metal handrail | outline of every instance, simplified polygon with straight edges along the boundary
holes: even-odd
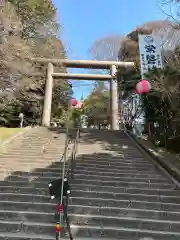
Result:
[[[69,182],[67,183],[69,184],[73,178],[73,176],[75,165],[75,160],[77,151],[77,147],[79,140],[80,132],[80,128],[78,127],[76,134],[76,136],[74,140],[72,149],[71,156],[68,160],[68,167],[66,172],[65,173],[65,169],[67,162],[67,156],[69,144],[69,130],[67,127],[66,132],[66,138],[64,152],[62,157],[63,159],[62,164],[63,162],[62,171],[62,175],[61,190],[60,203],[58,204],[58,208],[57,212],[58,216],[57,216],[59,220],[56,224],[61,228],[63,227],[66,220],[67,226],[69,229],[69,224],[67,211],[69,196],[68,194],[65,194],[65,197],[64,195],[65,181]],[[56,240],[60,240],[61,236],[61,231],[56,231]],[[69,236],[71,240],[73,239],[71,234],[69,230]]]
[[[71,156],[68,163],[67,177],[69,184],[73,178],[73,176],[75,165],[75,160],[77,151],[78,141],[79,143],[80,131],[80,127],[78,127],[77,130],[75,139],[73,145]]]

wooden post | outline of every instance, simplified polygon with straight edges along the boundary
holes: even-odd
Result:
[[[110,97],[111,95],[111,106],[112,122],[112,130],[119,130],[119,114],[118,97],[118,87],[116,73],[117,69],[116,71],[116,66],[114,65],[112,65],[111,70],[111,74],[112,78],[110,86],[111,85],[110,91],[111,91]]]
[[[44,104],[43,108],[42,125],[48,127],[50,126],[51,117],[51,113],[52,97],[53,80],[53,65],[52,63],[48,63],[47,76],[45,88]]]

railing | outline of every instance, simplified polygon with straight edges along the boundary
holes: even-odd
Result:
[[[74,171],[76,163],[75,161],[76,157],[77,150],[80,134],[80,129],[78,126],[78,128],[75,135],[75,139],[73,139],[73,145],[72,149],[71,156],[68,160],[68,167],[66,175],[67,179],[68,187],[69,194],[64,198],[63,205],[63,213],[64,218],[63,219],[65,223],[66,221],[67,228],[69,235],[69,239],[72,240],[73,240],[73,238],[70,227],[68,216],[68,204],[70,191],[69,186],[71,183],[73,179],[74,175]]]
[[[75,136],[69,132],[69,129],[66,130],[66,137],[65,146],[62,158],[61,157],[62,167],[62,171],[61,178],[54,181],[49,184],[50,192],[52,200],[55,197],[57,201],[58,199],[58,203],[56,215],[56,240],[58,240],[62,237],[64,233],[63,229],[64,229],[65,222],[66,223],[69,236],[70,239],[73,240],[73,238],[70,229],[68,217],[68,203],[70,191],[70,187],[69,186],[72,180],[74,175],[75,161],[77,150],[80,134],[80,129],[79,126],[75,132]],[[68,157],[68,152],[70,145],[72,146],[71,151],[70,157]]]
[[[75,162],[77,150],[78,145],[79,141],[80,133],[80,128],[78,127],[76,132],[75,139],[74,139],[72,151],[71,156],[69,159],[68,163],[67,178],[69,183],[71,183],[71,180],[72,182],[74,176],[73,173],[74,175],[74,170],[76,162]]]

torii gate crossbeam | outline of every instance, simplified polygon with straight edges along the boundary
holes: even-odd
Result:
[[[118,86],[116,76],[117,67],[118,68],[124,67],[122,68],[134,67],[134,63],[132,62],[105,61],[85,60],[79,60],[57,59],[50,59],[38,58],[34,58],[33,61],[38,62],[42,64],[48,64],[46,84],[45,90],[44,103],[42,121],[42,126],[50,126],[51,114],[52,97],[53,79],[54,78],[74,79],[81,80],[110,80],[111,111],[112,117],[112,124],[111,126],[113,130],[119,130],[119,107],[118,90]],[[94,74],[83,74],[61,73],[55,73],[53,65],[56,66],[60,66],[70,68],[79,68],[102,69],[109,69],[111,73],[106,75]]]

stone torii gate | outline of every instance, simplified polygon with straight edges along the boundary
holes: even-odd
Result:
[[[132,62],[107,61],[84,60],[76,60],[58,59],[54,59],[35,58],[33,61],[48,65],[47,72],[47,76],[45,90],[44,103],[42,121],[42,126],[50,126],[51,114],[52,97],[53,79],[56,78],[70,79],[83,80],[95,80],[106,81],[104,80],[110,81],[110,85],[111,107],[111,112],[112,116],[111,123],[112,130],[119,130],[119,107],[118,88],[117,79],[116,75],[117,69],[123,68],[134,67],[134,63]],[[61,73],[54,73],[54,66],[58,66],[56,65],[68,68],[78,68],[101,69],[106,69],[110,70],[110,74],[83,74]]]

